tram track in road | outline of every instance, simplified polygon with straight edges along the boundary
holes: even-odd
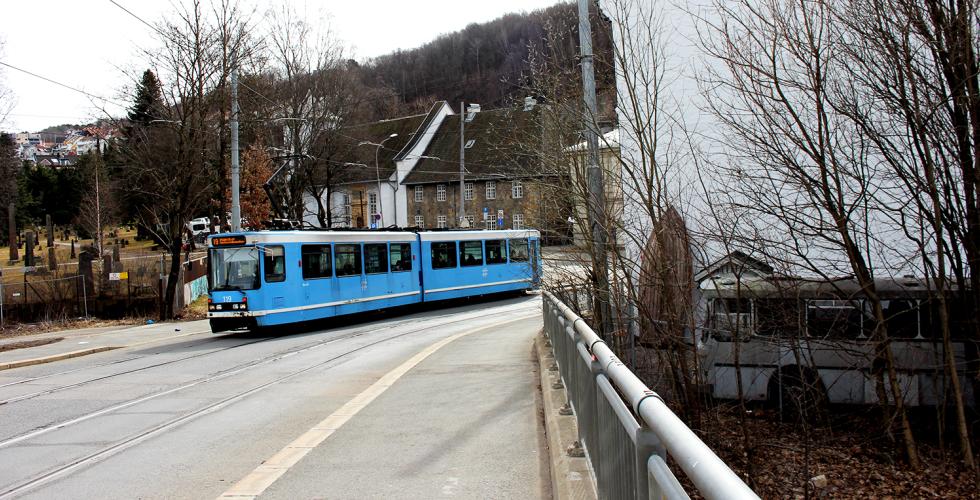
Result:
[[[136,368],[121,371],[69,384],[20,395],[0,400],[0,406],[28,400],[84,386],[117,377],[162,367],[251,345],[289,337],[271,336],[222,348]],[[73,373],[89,369],[93,369],[135,361],[178,350],[174,349],[146,355],[131,357],[121,360],[78,368],[61,372],[35,377],[0,385],[0,388],[8,387]],[[394,328],[415,322],[426,321],[454,315],[454,313],[424,318],[411,318],[394,322],[393,324],[380,327],[382,330]],[[213,337],[192,345],[198,346],[223,340],[228,337]],[[357,327],[355,331],[377,331],[379,327],[368,325]],[[324,341],[318,341],[301,346],[301,348],[319,344]],[[185,349],[189,346],[182,346],[178,349]]]
[[[0,492],[0,499],[10,498],[100,460],[196,418],[217,411],[225,406],[313,370],[327,366],[341,359],[374,346],[426,330],[474,320],[471,316],[406,331],[361,345],[287,374],[251,387],[127,437],[121,440],[24,481]],[[108,413],[144,402],[148,400],[233,375],[317,347],[311,346],[263,359],[261,363],[249,364],[171,389],[132,400],[67,421],[0,442],[1,448]],[[539,307],[523,307],[509,311],[509,321],[515,320],[515,316],[524,313],[527,318],[534,316],[525,314],[540,311]],[[339,337],[322,342],[317,346],[364,335],[371,332],[355,332],[343,337]],[[475,317],[482,317],[484,312]]]
[[[77,417],[37,428],[23,434],[0,441],[0,449],[11,445],[109,413],[196,386],[224,378],[298,354],[312,350],[329,344],[399,327],[408,324],[455,316],[459,313],[436,316],[436,318],[418,318],[409,322],[372,328],[367,326],[344,335],[329,338],[280,351],[198,378],[175,387],[141,396]],[[386,340],[389,340],[431,329],[473,320],[485,315],[486,311],[470,312],[465,317],[449,321],[429,324],[422,328],[412,329]],[[511,314],[540,309],[535,306],[514,309]]]
[[[122,371],[66,385],[34,392],[0,400],[0,406],[26,400],[75,388],[112,378],[131,374],[177,363],[201,357],[219,353],[229,350],[271,340],[271,338],[266,338],[222,348],[149,365]],[[144,359],[152,355],[144,355],[101,365],[106,366]],[[203,345],[219,339],[210,339],[195,345]],[[28,379],[33,382],[44,377]]]

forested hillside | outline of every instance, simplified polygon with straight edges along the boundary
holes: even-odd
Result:
[[[536,85],[530,63],[532,59],[551,58],[552,64],[564,69],[574,69],[577,65],[578,43],[577,8],[574,3],[560,3],[551,7],[523,14],[509,14],[484,24],[471,24],[463,30],[443,35],[418,48],[398,51],[365,62],[361,68],[365,85],[389,88],[406,104],[413,108],[425,109],[432,100],[479,102],[486,107],[497,107],[523,97]],[[598,18],[593,14],[593,26],[597,58],[597,80],[600,88],[611,88],[613,79],[609,64],[611,51],[608,20]]]

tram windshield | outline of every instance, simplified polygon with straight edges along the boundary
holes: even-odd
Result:
[[[213,291],[232,290],[251,290],[259,287],[259,253],[257,248],[253,246],[246,247],[222,248],[211,249],[210,260],[211,286]]]

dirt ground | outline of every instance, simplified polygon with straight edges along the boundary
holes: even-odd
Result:
[[[858,499],[941,498],[979,498],[977,477],[965,467],[956,455],[955,438],[948,438],[943,451],[935,437],[920,436],[918,443],[922,468],[914,471],[898,459],[901,455],[881,432],[882,421],[868,410],[836,409],[835,422],[811,428],[808,434],[795,424],[781,423],[774,411],[756,408],[747,413],[748,433],[754,442],[754,488],[764,498],[850,498]],[[705,420],[705,429],[701,434],[720,457],[739,472],[744,473],[747,465],[737,407],[733,405],[724,405],[711,410]],[[927,411],[919,419],[928,419]],[[922,429],[929,423],[920,421]]]

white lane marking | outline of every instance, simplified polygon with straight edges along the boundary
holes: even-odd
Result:
[[[467,331],[448,337],[429,346],[386,374],[370,386],[323,420],[301,435],[281,450],[265,461],[217,498],[245,500],[255,499],[280,478],[292,467],[374,400],[386,391],[398,380],[414,367],[441,348],[459,338],[478,332],[500,327],[502,325],[537,317],[537,315],[525,315],[507,321]]]
[[[459,478],[453,477],[448,477],[446,483],[442,488],[442,496],[455,496],[455,492],[459,484]]]

